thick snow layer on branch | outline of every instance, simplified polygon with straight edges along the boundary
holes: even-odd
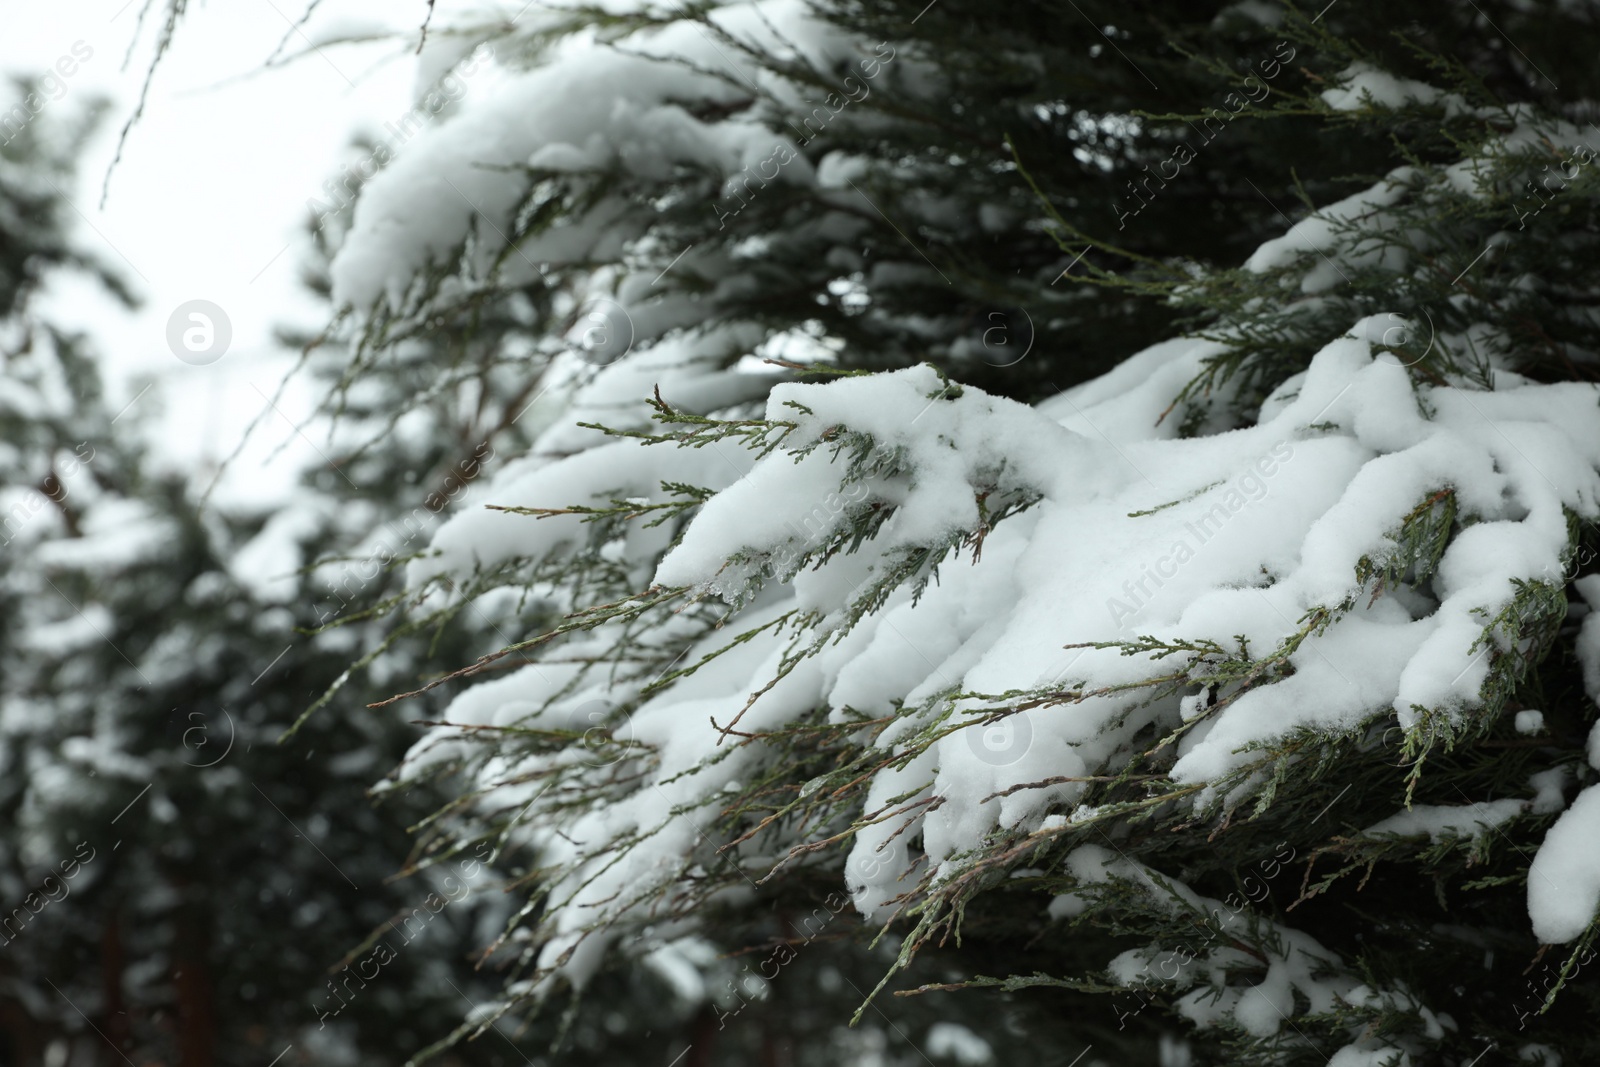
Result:
[[[1600,787],[1592,786],[1584,790],[1550,828],[1529,869],[1528,884],[1529,911],[1535,935],[1544,943],[1560,943],[1576,939],[1595,920],[1600,904]]]
[[[1030,489],[1070,473],[1092,472],[1105,487],[1131,473],[1110,448],[1077,437],[1024,405],[976,393],[953,400],[942,399],[944,385],[930,367],[920,367],[896,374],[840,380],[827,386],[827,417],[804,413],[798,406],[814,400],[816,387],[793,384],[774,387],[768,403],[768,419],[795,421],[794,438],[804,442],[819,441],[834,424],[869,435],[881,453],[907,452],[913,469],[909,477],[881,490],[893,497],[894,513],[871,544],[872,552],[881,557],[935,542],[953,532],[974,529],[981,520],[971,486],[993,481],[997,487]],[[794,541],[804,550],[816,549],[836,529],[842,508],[813,523],[816,504],[838,487],[840,470],[825,445],[800,457],[763,464],[707,504],[685,539],[661,562],[656,580],[666,586],[711,583],[737,597],[744,579],[728,579],[724,562],[738,551],[765,555]],[[1065,453],[1076,461],[1058,467],[1053,462]],[[752,530],[751,514],[762,515],[761,523]]]
[[[686,166],[731,177],[768,159],[781,144],[791,161],[779,169],[776,181],[810,183],[815,175],[790,138],[773,134],[756,104],[768,96],[797,114],[810,112],[794,86],[761,66],[728,59],[737,48],[695,20],[685,19],[604,42],[592,30],[561,37],[527,70],[475,75],[455,114],[412,135],[395,160],[362,189],[351,232],[332,267],[335,300],[364,310],[380,300],[400,308],[421,271],[452,256],[472,232],[480,269],[504,251],[504,236],[515,229],[514,210],[533,184],[529,169],[579,174],[614,170],[657,181]],[[796,47],[823,70],[861,51],[797,0],[770,0],[715,8],[707,15],[717,29],[775,54]],[[617,261],[630,240],[643,234],[649,219],[624,224],[627,201],[617,198],[585,215],[579,225],[556,226],[529,237],[500,266],[510,276],[536,277],[537,264]],[[563,17],[558,6],[543,14],[553,22]],[[694,106],[723,118],[698,119]]]
[[[713,443],[694,450],[623,439],[560,458],[535,454],[505,466],[487,487],[482,497],[498,507],[565,508],[576,506],[605,507],[613,500],[661,502],[670,499],[660,483],[670,481],[718,489],[734,481],[751,467],[750,453],[730,444]],[[456,515],[437,532],[431,544],[438,554],[413,561],[407,574],[412,584],[419,585],[436,575],[469,572],[475,567],[489,567],[516,558],[543,560],[569,553],[587,543],[588,533],[582,515],[560,514],[534,518],[479,508]],[[635,550],[645,555],[665,549],[669,531],[631,530]]]
[[[1376,823],[1362,831],[1363,836],[1394,834],[1403,836],[1426,835],[1435,842],[1448,837],[1481,837],[1528,808],[1528,802],[1514,799],[1503,799],[1486,803],[1461,806],[1416,805]]]
[[[1398,77],[1363,61],[1357,61],[1338,75],[1339,87],[1323,91],[1320,97],[1335,110],[1352,111],[1369,105],[1395,109],[1414,103],[1430,104],[1445,96],[1437,89],[1422,82]],[[1452,100],[1460,100],[1452,94]]]
[[[1205,946],[1198,951],[1169,950],[1157,944],[1121,953],[1106,969],[1114,982],[1129,987],[1156,985],[1185,993],[1174,1002],[1176,1011],[1203,1029],[1231,1022],[1257,1038],[1271,1037],[1293,1023],[1298,999],[1308,1004],[1308,1014],[1324,1014],[1347,1008],[1416,1011],[1433,1037],[1443,1033],[1444,1020],[1402,990],[1375,990],[1364,984],[1339,957],[1306,934],[1224,902],[1199,895],[1171,876],[1097,845],[1083,845],[1067,856],[1066,867],[1085,887],[1101,886],[1114,879],[1143,888],[1152,909],[1186,916],[1209,931]],[[1333,1062],[1363,1063],[1366,1050],[1382,1049],[1389,1058],[1398,1050],[1387,1041],[1373,1041],[1366,1028],[1352,1027],[1353,1042],[1335,1055]],[[1237,980],[1240,970],[1264,970],[1259,979],[1243,985]],[[1394,1063],[1384,1057],[1370,1062]]]
[[[912,705],[949,690],[996,693],[1082,680],[1091,689],[1146,679],[1170,670],[1170,664],[1070,645],[1151,635],[1160,640],[1208,638],[1226,646],[1243,633],[1259,656],[1291,639],[1311,611],[1329,617],[1289,654],[1293,675],[1242,696],[1186,737],[1171,775],[1181,783],[1217,781],[1251,762],[1249,749],[1301,729],[1344,730],[1393,710],[1408,725],[1422,707],[1460,715],[1480,702],[1484,621],[1510,604],[1517,579],[1532,581],[1557,569],[1567,541],[1564,508],[1595,515],[1600,439],[1589,386],[1543,386],[1474,395],[1451,387],[1414,390],[1403,368],[1369,355],[1370,321],[1318,354],[1297,398],[1260,426],[1199,440],[1128,442],[1112,460],[1087,439],[1035,424],[1037,416],[975,394],[928,401],[937,383],[925,370],[783,390],[770,413],[780,417],[788,400],[803,402],[795,447],[844,426],[903,452],[908,473],[898,484],[873,485],[872,502],[907,512],[904,530],[883,527],[884,548],[935,541],[951,527],[973,529],[978,470],[995,470],[1044,496],[1038,508],[993,530],[977,563],[949,563],[921,602],[896,601],[866,623],[873,641],[842,673],[829,704],[881,712],[898,698]],[[942,804],[905,820],[923,833],[933,863],[973,846],[994,826],[1012,826],[1076,795],[1069,784],[984,800],[993,793],[1050,775],[1074,776],[1103,765],[1147,722],[1173,716],[1174,708],[1141,708],[1138,693],[1087,697],[1071,706],[1021,712],[1010,724],[1012,745],[986,746],[979,726],[942,739],[928,759],[888,776],[867,801],[902,794],[923,775]],[[658,571],[658,581],[723,588],[727,555],[768,553],[792,532],[821,489],[813,452],[798,465],[781,455],[768,459],[705,512]],[[1480,522],[1455,539],[1439,565],[1434,604],[1390,595],[1371,603],[1354,576],[1362,558],[1385,558],[1406,515],[1445,489]],[[850,868],[874,873],[855,882],[859,904],[875,917],[903,884],[902,847],[906,828],[890,820],[860,835]],[[814,611],[838,610],[882,556],[845,582],[798,581],[799,600]]]
[[[739,862],[741,850],[706,859],[716,799],[759,767],[760,749],[721,732],[736,721],[741,735],[779,729],[825,706],[835,722],[902,711],[875,744],[915,757],[875,775],[865,808],[896,808],[858,832],[844,873],[858,909],[876,921],[891,916],[923,867],[935,881],[954,875],[994,829],[1051,834],[1095,813],[1074,811],[1082,785],[1042,779],[1090,776],[1142,749],[1147,726],[1164,734],[1185,726],[1169,774],[1204,806],[1225,802],[1267,747],[1299,731],[1344,732],[1391,713],[1410,726],[1424,709],[1458,721],[1480,709],[1490,650],[1504,647],[1488,621],[1513,605],[1518,586],[1561,572],[1569,511],[1600,516],[1600,425],[1589,385],[1528,385],[1491,392],[1422,384],[1372,348],[1388,321],[1367,319],[1317,354],[1297,390],[1256,427],[1180,440],[1149,422],[1142,439],[1121,424],[1117,441],[1092,433],[1113,412],[1155,411],[1142,394],[1165,389],[1168,366],[1193,374],[1208,346],[1170,344],[1142,357],[1148,373],[1113,390],[1091,385],[1047,414],[967,388],[958,395],[927,368],[774,389],[768,415],[795,424],[779,449],[753,465],[731,443],[695,449],[617,441],[562,459],[535,456],[503,468],[490,490],[496,502],[551,508],[614,496],[659,499],[661,479],[727,487],[704,507],[656,570],[657,582],[758,601],[688,651],[685,663],[728,650],[634,708],[626,737],[654,753],[626,764],[641,776],[601,806],[547,809],[531,786],[522,836],[556,872],[541,963],[580,981],[597,962],[614,922],[661,920],[663,892],[704,862]],[[435,539],[444,556],[414,564],[414,578],[457,564],[558,553],[584,535],[575,515],[539,520],[484,511],[454,518]],[[458,698],[451,720],[583,730],[582,706],[596,695],[527,669]],[[1448,498],[1472,523],[1454,535],[1429,582],[1385,590],[1357,579],[1358,565],[1383,565],[1400,551],[1402,525]],[[1149,701],[1145,683],[1203,663],[1194,641],[1251,660],[1275,655],[1292,670],[1213,709],[1206,693]],[[927,547],[939,557],[962,538],[982,551],[945,559],[918,599],[902,586],[869,611],[860,601],[891,570]],[[1440,821],[1419,810],[1377,830],[1475,833],[1526,805],[1515,799]],[[874,536],[783,581],[774,558],[816,550],[875,514]],[[491,779],[532,781],[571,754],[495,761]],[[1273,978],[1233,1006],[1264,1027],[1282,980]],[[1140,641],[1189,648],[1161,659],[1092,644]],[[626,560],[660,559],[662,538],[624,545]],[[1052,693],[1021,712],[983,694]],[[1034,505],[995,524],[984,517],[1003,498]],[[785,666],[793,644],[831,635],[816,654]],[[775,625],[796,608],[813,622],[796,636]],[[955,728],[915,752],[906,746],[941,722]],[[597,648],[627,640],[625,626],[592,632]],[[631,682],[604,694],[618,706],[643,696]],[[771,624],[732,648],[731,636]],[[864,452],[885,462],[850,467]]]
[[[989,533],[974,585],[1009,587],[987,618],[971,619],[972,603],[933,589],[919,603],[885,609],[897,628],[975,635],[950,649],[875,641],[850,675],[938,677],[940,687],[992,693],[1077,678],[1100,686],[1155,676],[1169,665],[1121,656],[1116,648],[1063,651],[1064,646],[1153,635],[1162,640],[1209,638],[1227,647],[1242,633],[1260,655],[1288,640],[1311,611],[1330,618],[1290,654],[1294,675],[1240,697],[1189,741],[1172,775],[1180,781],[1216,780],[1247,762],[1244,748],[1304,728],[1343,730],[1392,709],[1408,725],[1421,707],[1457,714],[1475,705],[1488,668],[1479,654],[1485,619],[1510,605],[1518,581],[1556,572],[1567,541],[1564,508],[1595,515],[1600,439],[1589,386],[1533,386],[1487,394],[1445,387],[1414,390],[1402,367],[1370,356],[1367,335],[1368,322],[1318,354],[1297,398],[1261,426],[1196,440],[1130,442],[1109,456],[1105,445],[1043,423],[1037,415],[968,391],[960,398],[928,400],[939,383],[925,370],[777,390],[769,414],[781,418],[792,399],[808,406],[792,436],[795,448],[843,426],[904,454],[907,475],[870,486],[869,504],[894,511],[867,552],[875,561],[849,583],[801,582],[801,602],[818,611],[838,610],[884,556],[978,526],[975,502],[987,482],[1031,489],[1045,498],[1033,514],[1009,520]],[[768,554],[790,538],[828,485],[815,450],[799,461],[775,455],[709,505],[656,573],[660,582],[726,589],[728,556]],[[1445,490],[1479,522],[1454,540],[1438,566],[1434,604],[1358,595],[1357,564],[1393,553],[1398,526],[1420,503]],[[1105,757],[1103,728],[1139,702],[1131,695],[1086,698],[1073,715],[1034,713],[1019,728]],[[969,789],[956,811],[983,810]],[[876,701],[924,692],[914,686]]]
[[[1340,246],[1340,230],[1357,217],[1374,216],[1380,221],[1373,228],[1381,226],[1385,216],[1382,209],[1398,202],[1406,193],[1416,176],[1415,168],[1403,167],[1390,173],[1383,182],[1318,210],[1296,223],[1281,237],[1267,241],[1245,262],[1246,269],[1258,273],[1287,266],[1300,257],[1313,254],[1320,259],[1302,282],[1302,291],[1312,293],[1332,289],[1347,277],[1340,270],[1340,263],[1350,266],[1381,264],[1398,266],[1401,251],[1392,245],[1374,241],[1353,247]]]

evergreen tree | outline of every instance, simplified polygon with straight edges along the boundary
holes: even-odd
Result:
[[[454,695],[399,777],[474,783],[430,824],[421,849],[449,855],[487,841],[527,896],[493,949],[509,973],[495,1012],[561,1017],[557,1048],[644,1062],[664,1029],[690,1062],[1008,1062],[1029,1053],[1066,1062],[1462,1064],[1492,1048],[1525,1062],[1587,1062],[1599,880],[1593,725],[1600,682],[1593,525],[1600,507],[1593,284],[1592,12],[1491,2],[1412,12],[1362,0],[1327,5],[1021,5],[1013,9],[844,1],[653,8],[545,6],[507,22],[432,21],[422,50],[438,121],[375,154],[329,275],[350,350],[341,398],[390,365],[410,368],[414,399],[376,390],[366,411],[404,445],[407,416],[461,390],[463,364],[498,368],[471,397],[484,424],[527,427],[529,452],[492,472],[491,509],[458,513],[413,560],[396,636],[516,605],[503,647],[404,696]]]

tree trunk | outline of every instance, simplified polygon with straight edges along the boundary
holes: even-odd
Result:
[[[174,916],[173,979],[176,992],[179,1054],[178,1067],[211,1067],[215,1064],[216,1022],[212,983],[208,959],[209,937],[209,916],[205,901],[194,885],[179,881],[182,900]]]
[[[102,941],[102,978],[104,1002],[104,1016],[102,1028],[107,1040],[121,1053],[128,1054],[132,1033],[131,1022],[124,997],[122,979],[126,964],[126,953],[121,935],[119,911],[113,905],[108,911]]]

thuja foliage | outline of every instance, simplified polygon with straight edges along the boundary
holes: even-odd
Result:
[[[1425,13],[1351,0],[1317,11],[1265,5],[1017,6],[1000,14],[945,0],[933,6],[844,2],[819,16],[864,43],[896,42],[871,89],[794,146],[829,181],[736,183],[723,163],[535,157],[499,218],[476,218],[400,287],[351,309],[352,374],[435,333],[472,335],[485,309],[523,308],[487,336],[526,343],[528,373],[575,374],[566,415],[551,411],[531,457],[492,486],[500,529],[464,516],[414,562],[411,612],[431,622],[488,596],[525,598],[541,621],[417,692],[460,691],[404,780],[460,770],[476,784],[427,828],[424,851],[492,841],[528,896],[494,946],[509,975],[500,1015],[560,1016],[555,1048],[606,1048],[609,998],[666,981],[677,999],[649,1022],[712,1063],[763,1051],[809,1063],[872,1050],[805,1035],[780,1019],[827,1018],[835,1002],[864,1027],[947,1011],[1003,1061],[1016,1036],[986,1016],[999,1003],[1044,1035],[1039,1007],[1066,1020],[1051,1049],[1222,1063],[1458,1063],[1494,1046],[1549,1063],[1591,1058],[1592,976],[1581,971],[1596,926],[1552,949],[1529,930],[1530,859],[1592,768],[1575,581],[1592,573],[1593,500],[1564,500],[1559,551],[1474,613],[1460,671],[1482,682],[1454,703],[1390,705],[1244,737],[1213,774],[1177,772],[1238,711],[1295,692],[1282,717],[1337,696],[1298,689],[1376,609],[1426,619],[1458,589],[1450,561],[1493,527],[1527,520],[1452,474],[1409,486],[1403,501],[1343,515],[1359,539],[1332,594],[1271,625],[1062,639],[1065,668],[989,692],[934,664],[874,701],[787,700],[811,670],[835,678],[899,631],[970,591],[960,578],[1038,534],[1069,494],[1004,431],[1023,416],[979,391],[1035,400],[1112,470],[1139,443],[1172,441],[1172,460],[1276,423],[1303,396],[1329,397],[1293,426],[1293,448],[1316,456],[1358,439],[1368,465],[1404,452],[1357,405],[1402,398],[1375,418],[1461,427],[1474,409],[1520,493],[1545,475],[1504,396],[1543,383],[1593,383],[1593,172],[1579,128],[1595,75],[1581,53],[1592,16],[1485,3]],[[711,7],[668,16],[570,9],[526,35],[465,25],[430,32],[493,39],[506,62],[536,71],[579,26],[621,50],[676,28],[712,42],[729,66],[686,66],[684,113],[707,125],[750,113],[781,134],[799,99],[839,82],[807,52],[736,30]],[[1063,722],[1113,704],[1094,753],[995,788],[956,789],[957,748],[982,731]],[[629,311],[631,349],[594,374],[578,366],[572,332],[600,291]],[[1228,484],[1227,469],[1130,503],[1121,515],[1161,521]],[[939,373],[819,375],[827,385],[760,406],[772,383],[811,367],[880,372],[928,359]],[[818,968],[814,987],[779,970],[746,983],[739,960],[783,945]],[[689,582],[659,581],[662,556],[712,542],[730,550]],[[892,425],[844,389],[883,380],[918,402]],[[1301,578],[1277,558],[1215,587],[1269,594]],[[935,827],[1010,800],[1021,813],[935,847]],[[986,350],[992,314],[1031,325],[1027,358]],[[817,940],[794,927],[831,885],[853,896]],[[1144,360],[1118,379],[1118,362],[1165,337],[1186,337],[1192,362]],[[941,526],[911,523],[924,485],[964,497]],[[593,230],[579,255],[555,256],[561,229]],[[1375,372],[1326,389],[1353,352]],[[1052,563],[1094,577],[1063,535]],[[749,539],[718,538],[740,502]],[[784,372],[757,381],[747,365],[766,355]],[[636,370],[637,395],[601,410]],[[804,507],[761,486],[816,493]],[[814,343],[799,361],[773,337]],[[374,183],[391,196],[416,170]],[[973,466],[943,482],[950,453]],[[761,1027],[729,1023],[750,1002]],[[1058,446],[1039,421],[1037,454]]]

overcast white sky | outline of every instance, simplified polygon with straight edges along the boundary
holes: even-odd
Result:
[[[114,101],[105,124],[82,159],[74,200],[82,243],[99,250],[145,300],[132,315],[82,286],[58,285],[46,306],[58,321],[86,329],[98,340],[118,408],[153,378],[157,384],[130,410],[173,463],[200,471],[231,451],[292,358],[271,342],[273,326],[288,322],[321,326],[326,312],[300,290],[297,277],[306,252],[306,202],[337,169],[352,133],[397,117],[408,108],[415,63],[404,44],[329,47],[274,70],[260,69],[308,0],[233,0],[192,4],[157,74],[142,119],[134,128],[102,211],[99,194],[120,128],[130,114],[153,53],[156,26],[148,22],[134,39],[142,0],[58,0],[47,4],[8,4],[0,44],[0,70],[14,76],[44,71],[80,42],[94,52],[69,79],[65,96],[45,109],[65,113],[100,92]],[[233,477],[225,497],[271,498],[288,488],[297,465],[316,458],[284,420],[274,416]],[[210,366],[191,366],[176,359],[165,342],[167,321],[179,303],[207,299],[226,310],[234,335],[227,355]],[[426,0],[325,0],[317,24],[371,16],[414,31],[426,11]],[[296,421],[304,417],[313,398],[297,391],[284,406]],[[287,439],[294,443],[266,470],[264,455]],[[307,41],[295,35],[288,52],[306,52]]]

